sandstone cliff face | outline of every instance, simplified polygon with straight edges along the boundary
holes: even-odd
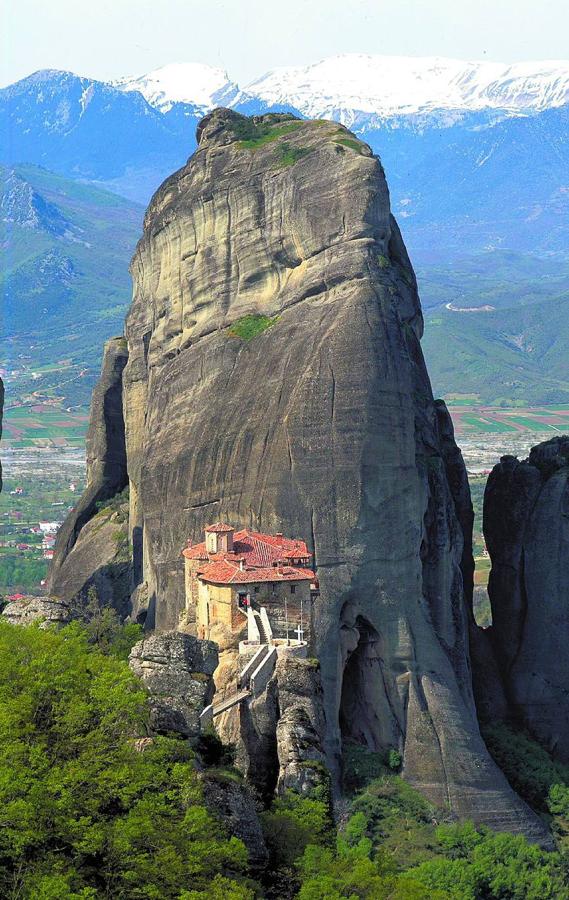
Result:
[[[252,120],[219,109],[205,118],[198,129],[199,148],[186,166],[166,181],[152,200],[133,261],[134,297],[126,325],[128,353],[120,341],[109,347],[91,413],[89,489],[60,535],[51,581],[52,592],[67,599],[72,570],[88,579],[101,560],[86,567],[95,504],[122,491],[128,474],[135,606],[147,605],[147,627],[175,630],[184,619],[182,549],[188,537],[199,538],[205,524],[222,517],[235,525],[294,534],[311,542],[321,586],[314,613],[312,653],[320,659],[322,698],[313,709],[305,700],[281,704],[279,678],[272,678],[265,695],[246,706],[251,727],[239,736],[243,770],[267,760],[260,792],[293,785],[308,790],[322,757],[338,776],[343,739],[357,740],[374,749],[399,748],[405,776],[437,803],[462,816],[541,839],[543,827],[511,790],[489,757],[479,733],[473,699],[468,632],[472,625],[469,590],[471,512],[463,464],[444,405],[434,403],[420,348],[422,318],[414,275],[390,207],[383,170],[367,146],[336,124],[270,116]],[[267,326],[250,339],[239,327],[246,315]]]
[[[275,732],[279,767],[277,786],[278,794],[290,789],[302,794],[310,794],[312,789],[322,784],[326,761],[323,749],[325,731],[320,674],[312,662],[303,659],[283,658],[277,664],[275,675],[278,693],[279,716]]]
[[[484,502],[484,532],[492,563],[489,590],[493,620],[491,634],[496,656],[503,678],[511,713],[554,753],[565,761],[569,761],[569,669],[565,662],[569,637],[569,437],[558,437],[532,448],[528,461],[519,461],[514,457],[503,457],[488,479]]]
[[[143,681],[151,696],[151,715],[150,726],[154,732],[164,734],[175,733],[187,737],[197,737],[201,731],[199,717],[203,710],[211,701],[214,692],[213,675],[218,663],[217,645],[210,641],[202,641],[192,636],[180,633],[154,634],[133,646],[129,658],[130,669]]]
[[[322,785],[328,789],[330,781],[324,749],[325,733],[325,720],[323,708],[323,693],[319,667],[317,661],[284,656],[279,658],[272,676],[262,693],[251,697],[245,702],[216,717],[214,726],[224,743],[234,744],[237,750],[236,765],[263,800],[269,802],[275,794],[291,789],[301,794],[310,794],[313,788]],[[227,654],[222,653],[219,667],[215,674],[217,691],[215,700],[223,699],[220,682],[230,695],[237,685],[231,683],[231,668],[227,663]]]
[[[91,585],[95,588],[101,603],[114,605],[122,614],[126,613],[131,586],[131,577],[126,527],[123,536],[122,517],[117,510],[111,509],[97,517],[98,506],[118,495],[128,484],[122,404],[122,374],[128,358],[126,340],[120,337],[110,340],[105,347],[101,376],[92,396],[90,421],[86,444],[87,466],[87,487],[77,506],[66,520],[57,537],[55,553],[48,580],[48,590],[52,596],[70,603],[82,601]]]
[[[30,597],[20,600],[15,600],[6,604],[2,611],[2,617],[13,625],[26,626],[39,622],[39,628],[48,628],[68,624],[73,618],[71,609],[64,603],[40,597]]]
[[[122,382],[135,580],[147,586],[150,623],[162,630],[176,628],[185,609],[180,551],[188,536],[197,539],[206,523],[223,518],[237,525],[298,535],[313,543],[321,590],[315,610],[313,653],[321,660],[327,760],[334,770],[340,763],[342,737],[359,740],[374,748],[398,747],[404,755],[404,775],[433,800],[459,814],[497,827],[542,836],[541,827],[491,761],[479,734],[472,693],[463,574],[470,564],[463,536],[468,530],[468,498],[450,480],[463,467],[442,408],[435,405],[420,348],[422,318],[414,275],[391,209],[382,167],[367,146],[337,124],[266,117],[252,122],[222,109],[205,117],[198,130],[199,148],[186,166],[165,182],[151,202],[132,265],[134,296],[126,327],[129,355]],[[271,326],[249,341],[233,335],[232,328],[245,316],[258,314],[273,319]]]

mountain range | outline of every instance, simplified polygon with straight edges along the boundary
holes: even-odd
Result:
[[[143,208],[119,196],[31,165],[22,165],[10,168],[0,168],[0,241],[2,260],[0,275],[2,344],[0,366],[9,373],[9,402],[64,399],[67,406],[84,406],[88,404],[100,361],[100,341],[122,330],[122,323],[131,292],[128,263],[142,225]]]
[[[448,355],[452,334],[477,332],[476,359],[497,360],[496,343],[514,358],[513,365],[538,377],[528,346],[558,347],[558,332],[551,334],[553,317],[536,313],[531,320],[531,339],[509,339],[530,327],[522,306],[566,297],[569,236],[569,60],[506,65],[432,58],[377,57],[348,53],[310,65],[274,69],[242,88],[221,69],[196,63],[172,64],[144,75],[108,83],[61,71],[43,70],[0,90],[0,161],[8,171],[32,165],[125,197],[137,214],[166,176],[184,164],[195,148],[195,128],[201,117],[215,106],[226,106],[247,114],[286,110],[300,117],[333,118],[348,126],[380,156],[390,184],[392,206],[418,271],[427,321],[427,356],[431,342],[438,359],[431,367],[436,389],[442,393],[459,389],[460,373]],[[485,365],[473,389],[487,402],[498,397],[527,397],[528,379],[517,385],[501,366]],[[466,303],[494,308],[469,317],[452,310]],[[57,232],[57,213],[48,206],[40,212]],[[508,327],[495,324],[508,309]],[[134,245],[134,239],[124,257],[124,268]],[[52,240],[70,242],[64,232]],[[431,315],[437,331],[430,331]],[[118,216],[113,227],[123,227]],[[529,394],[540,395],[539,386]]]

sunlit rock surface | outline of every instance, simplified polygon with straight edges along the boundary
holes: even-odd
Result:
[[[251,121],[226,110],[215,110],[198,126],[198,149],[186,166],[165,181],[151,202],[132,265],[134,296],[126,324],[129,357],[122,378],[134,585],[147,604],[147,626],[163,631],[177,628],[185,606],[181,551],[188,537],[198,540],[206,524],[221,519],[267,532],[282,531],[310,542],[321,587],[314,609],[312,654],[320,659],[325,758],[338,784],[342,737],[379,750],[397,748],[403,756],[403,775],[434,801],[459,816],[543,839],[544,829],[492,762],[480,737],[473,697],[468,635],[470,613],[462,579],[470,577],[467,495],[451,482],[463,465],[442,408],[434,402],[420,347],[422,317],[414,274],[391,209],[382,166],[366,145],[335,123],[270,116]],[[242,327],[244,316],[264,316],[254,337]],[[302,727],[291,721],[285,746]]]

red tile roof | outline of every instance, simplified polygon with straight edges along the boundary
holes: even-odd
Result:
[[[186,558],[203,561],[203,565],[198,570],[198,575],[205,580],[220,584],[289,581],[315,580],[315,573],[310,569],[287,565],[288,561],[297,559],[307,564],[312,556],[303,540],[285,538],[282,534],[275,535],[253,532],[246,529],[234,533],[233,550],[216,553],[209,553],[204,542],[185,548],[182,553]],[[206,528],[206,532],[219,527],[222,523]],[[239,568],[243,559],[244,569]]]
[[[281,560],[298,558],[308,561],[312,555],[309,551],[304,541],[250,531],[246,529],[234,533],[233,550],[226,553],[216,554],[209,554],[204,542],[185,548],[182,554],[189,559],[201,559],[232,558],[238,560],[243,557],[247,566],[267,567]]]
[[[259,567],[246,567],[242,570],[238,562],[222,559],[208,563],[197,572],[202,580],[219,584],[248,584],[266,582],[278,583],[284,581],[314,581],[316,575],[311,570],[288,566],[263,568]]]
[[[206,527],[204,531],[211,533],[226,533],[233,532],[234,528],[227,524],[219,522],[213,524]]]

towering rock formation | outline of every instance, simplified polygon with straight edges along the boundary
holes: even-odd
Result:
[[[554,438],[533,448],[527,461],[521,461],[511,456],[503,457],[489,477],[484,500],[484,532],[492,563],[489,590],[493,621],[491,636],[510,706],[510,712],[559,758],[569,762],[569,667],[565,661],[569,640],[569,436]]]
[[[544,830],[489,758],[479,733],[472,692],[463,578],[471,575],[468,495],[462,462],[444,406],[434,402],[420,347],[423,324],[415,277],[392,213],[382,166],[366,145],[336,123],[299,121],[283,114],[247,119],[227,110],[215,110],[200,123],[197,150],[186,166],[166,180],[151,202],[132,265],[134,296],[126,324],[129,358],[122,377],[127,464],[130,487],[130,526],[137,597],[148,595],[148,624],[161,631],[176,629],[185,612],[181,550],[189,536],[197,540],[205,525],[220,518],[239,526],[300,536],[311,542],[321,587],[314,611],[314,652],[321,664],[327,761],[334,772],[340,767],[342,738],[357,740],[375,749],[400,748],[405,776],[432,799],[460,816],[541,838]],[[287,746],[304,725],[300,711],[280,726],[284,769],[297,765]]]
[[[57,537],[54,559],[49,573],[48,588],[51,595],[71,603],[84,597],[90,586],[95,586],[100,602],[113,604],[125,613],[131,586],[130,565],[123,550],[127,536],[124,528],[124,541],[119,540],[122,532],[118,510],[97,515],[98,509],[122,491],[128,484],[122,404],[122,375],[128,357],[126,340],[121,336],[108,341],[105,346],[101,376],[92,396],[91,413],[86,445],[87,465],[87,487],[77,506],[66,520]]]

